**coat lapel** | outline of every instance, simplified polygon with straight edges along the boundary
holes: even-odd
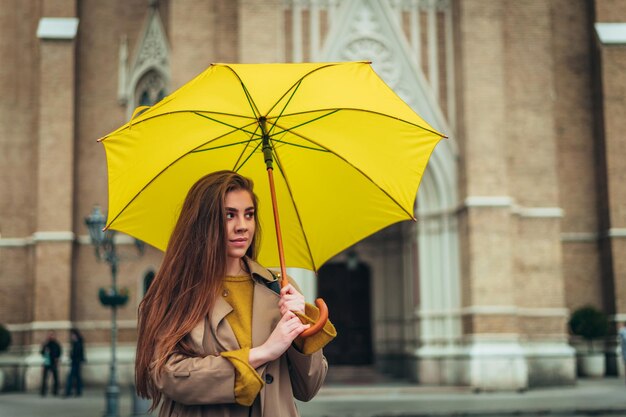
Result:
[[[246,257],[244,258],[249,270],[255,280],[252,316],[252,346],[255,347],[264,343],[276,326],[281,317],[278,302],[280,298],[279,294],[268,288],[267,286],[276,281],[276,277],[264,267],[252,260]]]
[[[226,315],[233,310],[232,306],[221,297],[217,297],[213,310],[210,316],[210,324],[212,333],[215,335],[215,339],[221,348],[225,351],[236,350],[240,348],[233,331],[227,320],[225,320]]]
[[[273,331],[281,317],[279,308],[278,307],[279,295],[266,287],[261,283],[255,283],[254,288],[254,297],[252,315],[252,346],[255,347],[264,343]]]

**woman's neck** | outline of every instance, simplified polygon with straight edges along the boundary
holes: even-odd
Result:
[[[229,256],[226,266],[226,276],[236,276],[245,275],[246,273],[243,260],[240,258],[230,258]]]

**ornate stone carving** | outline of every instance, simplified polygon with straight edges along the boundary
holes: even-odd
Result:
[[[137,57],[136,66],[141,67],[147,62],[153,62],[165,65],[167,62],[167,47],[164,41],[164,35],[159,24],[156,20],[156,15],[150,19],[149,25],[142,43]]]
[[[342,59],[353,61],[364,60],[371,61],[374,69],[381,78],[405,101],[411,106],[413,98],[408,88],[403,87],[403,76],[402,67],[399,63],[399,57],[395,56],[394,50],[387,45],[392,41],[384,37],[379,17],[375,14],[368,3],[364,2],[362,7],[358,9],[350,26],[351,40],[347,42],[341,54]]]

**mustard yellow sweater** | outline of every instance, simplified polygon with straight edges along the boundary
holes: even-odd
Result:
[[[261,377],[249,363],[249,351],[251,347],[252,311],[254,283],[250,275],[236,277],[228,276],[223,280],[223,295],[225,299],[234,309],[225,317],[232,329],[239,344],[240,349],[234,351],[222,352],[221,356],[227,358],[235,368],[236,375],[235,384],[235,400],[239,405],[251,406],[264,383]],[[297,338],[294,342],[295,347],[305,354],[309,355],[321,349],[336,336],[336,331],[330,320],[319,333],[308,338]],[[306,304],[304,315],[298,314],[305,323],[314,323],[320,313],[314,305]]]

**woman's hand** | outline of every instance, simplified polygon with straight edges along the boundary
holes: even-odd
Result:
[[[249,358],[250,365],[255,368],[265,363],[276,359],[282,355],[291,345],[291,344],[296,337],[310,326],[309,324],[304,325],[296,315],[291,311],[287,311],[282,317],[278,324],[265,343],[258,347],[250,349]]]
[[[282,315],[289,311],[298,312],[304,314],[305,312],[305,299],[303,295],[297,291],[295,287],[291,283],[281,289],[280,294],[279,308]]]

